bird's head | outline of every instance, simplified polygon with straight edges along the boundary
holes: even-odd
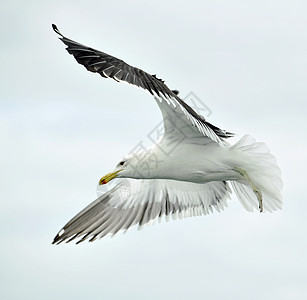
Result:
[[[113,171],[109,173],[102,177],[99,181],[99,185],[102,185],[107,183],[113,179],[116,178],[123,178],[132,177],[133,179],[135,172],[136,167],[137,169],[138,160],[135,155],[129,155],[122,159],[116,166]]]
[[[122,159],[116,166],[112,172],[105,175],[99,181],[99,185],[105,184],[115,178],[133,178],[137,179],[144,178],[152,178],[153,173],[151,175],[152,170],[148,166],[148,160],[152,160],[151,156],[152,152],[148,151],[144,151],[129,155]]]
[[[102,185],[107,183],[113,179],[117,177],[123,177],[121,172],[125,171],[125,170],[127,166],[127,160],[129,159],[123,159],[118,163],[113,171],[109,173],[102,177],[99,181],[99,185]]]

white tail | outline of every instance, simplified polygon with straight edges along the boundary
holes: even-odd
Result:
[[[240,166],[238,166],[246,171],[250,179],[257,188],[261,190],[263,199],[263,205],[264,211],[273,211],[282,208],[282,199],[281,192],[282,186],[281,173],[279,168],[277,165],[275,157],[271,154],[269,149],[265,143],[256,142],[256,140],[250,136],[246,135],[230,148],[240,153]],[[245,179],[241,181],[231,181],[233,189],[244,208],[249,211],[253,211],[254,208],[259,209],[259,203],[257,198],[250,185]]]

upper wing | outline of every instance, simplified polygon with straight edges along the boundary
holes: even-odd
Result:
[[[153,223],[156,218],[165,215],[168,220],[171,214],[174,219],[178,216],[179,218],[198,215],[207,214],[211,211],[213,207],[218,211],[222,210],[227,204],[226,200],[229,196],[230,189],[226,182],[212,182],[204,184],[200,184],[168,180],[150,180],[125,179],[112,189],[98,198],[84,209],[63,227],[54,239],[53,243],[59,244],[63,241],[70,241],[76,238],[80,238],[78,243],[90,238],[90,242],[109,234],[115,234],[121,230],[126,230],[133,225],[137,224],[141,227],[146,224]]]
[[[142,88],[157,96],[161,102],[160,107],[165,121],[165,115],[172,116],[172,120],[177,119],[176,124],[181,123],[181,127],[185,129],[187,133],[194,135],[199,133],[208,137],[222,145],[224,144],[223,138],[227,138],[234,135],[221,129],[207,122],[204,117],[198,114],[187,104],[177,96],[177,92],[169,89],[165,84],[163,80],[157,78],[156,75],[151,75],[138,68],[132,66],[117,58],[105,53],[86,46],[69,39],[61,34],[57,27],[53,24],[54,31],[61,36],[62,42],[67,46],[66,50],[75,57],[78,63],[82,64],[89,71],[98,73],[103,77],[108,77],[118,81],[124,81]],[[172,131],[174,123],[164,122],[165,128],[165,132]],[[175,113],[175,119],[173,115]]]

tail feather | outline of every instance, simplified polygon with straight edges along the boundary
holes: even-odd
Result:
[[[255,186],[261,190],[263,198],[263,203],[264,211],[274,211],[282,208],[282,200],[281,191],[282,187],[281,172],[277,165],[275,157],[271,154],[269,149],[265,143],[258,142],[250,136],[246,135],[230,148],[237,152],[240,156],[241,162],[241,168],[245,170]],[[233,189],[244,208],[249,211],[253,211],[254,208],[258,209],[259,204],[257,198],[248,182],[243,180],[231,182]]]

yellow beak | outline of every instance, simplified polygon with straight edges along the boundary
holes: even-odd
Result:
[[[99,180],[99,185],[102,185],[108,183],[108,182],[118,176],[116,175],[121,171],[123,170],[118,170],[118,171],[111,173],[106,174],[106,175]]]

